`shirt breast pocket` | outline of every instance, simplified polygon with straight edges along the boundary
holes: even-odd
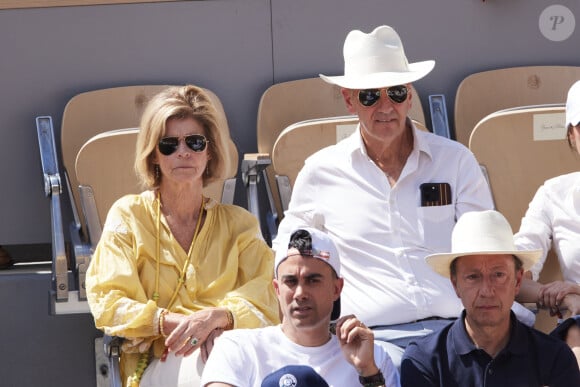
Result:
[[[418,226],[423,242],[423,247],[430,251],[439,252],[446,252],[451,250],[451,235],[455,222],[455,206],[452,204],[441,206],[418,207]]]

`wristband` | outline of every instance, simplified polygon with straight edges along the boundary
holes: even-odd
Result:
[[[369,376],[363,377],[365,376],[359,376],[359,381],[362,386],[367,387],[373,387],[384,386],[385,384],[385,380],[383,375],[381,371],[379,370],[377,374]]]

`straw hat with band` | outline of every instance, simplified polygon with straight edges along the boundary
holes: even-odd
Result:
[[[344,76],[330,76],[319,74],[324,81],[349,89],[361,89],[382,88],[410,83],[419,80],[431,72],[435,65],[435,61],[431,60],[413,63],[409,63],[405,55],[401,39],[395,30],[389,26],[384,25],[375,28],[371,33],[367,34],[359,30],[353,30],[346,37],[343,49],[344,61]]]
[[[492,210],[469,212],[462,215],[455,225],[452,234],[452,252],[433,254],[426,257],[426,261],[436,272],[445,277],[450,277],[450,266],[453,260],[459,257],[471,255],[492,255],[507,254],[516,256],[522,261],[524,270],[529,270],[540,258],[543,250],[517,250],[514,244],[512,229],[505,217],[499,212]]]

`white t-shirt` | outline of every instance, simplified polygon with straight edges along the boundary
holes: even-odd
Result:
[[[533,276],[537,280],[545,262],[546,256],[552,245],[557,255],[564,279],[576,283],[580,283],[580,172],[576,172],[549,179],[537,191],[524,217],[519,231],[514,237],[516,246],[521,249],[543,249],[543,256],[531,269]]]
[[[356,369],[345,359],[336,336],[332,335],[331,340],[319,347],[304,347],[293,342],[283,333],[280,325],[263,328],[251,329],[238,329],[225,332],[218,339],[205,366],[202,378],[202,387],[211,382],[220,382],[239,387],[260,387],[262,382],[265,377],[283,367],[290,365],[308,365],[324,378],[330,387],[360,386]],[[399,387],[398,373],[385,350],[376,341],[374,354],[376,366],[383,372],[387,387]]]
[[[413,149],[396,184],[391,187],[385,174],[367,155],[359,130],[338,144],[322,149],[307,159],[295,182],[289,207],[279,227],[278,236],[273,245],[274,250],[287,247],[278,245],[284,236],[298,228],[306,226],[322,227],[335,241],[341,257],[341,274],[346,281],[341,295],[342,315],[354,314],[368,326],[399,324],[435,316],[448,318],[459,316],[462,306],[448,279],[434,272],[423,260],[428,254],[451,252],[451,232],[458,218],[466,212],[493,209],[493,203],[488,185],[472,153],[464,146],[454,141],[415,129]],[[420,187],[421,183],[448,183],[451,189],[450,205],[422,206]]]

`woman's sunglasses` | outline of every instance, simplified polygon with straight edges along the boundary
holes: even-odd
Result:
[[[198,134],[192,134],[187,136],[179,137],[165,137],[161,139],[158,144],[158,148],[161,153],[166,156],[170,155],[176,151],[179,146],[180,139],[183,138],[186,144],[192,151],[197,152],[203,152],[206,148],[209,141],[208,141],[204,135]]]
[[[381,94],[381,90],[385,90],[388,97],[393,103],[399,104],[403,102],[407,99],[408,94],[408,90],[406,86],[402,85],[394,86],[384,89],[366,89],[358,91],[358,97],[359,101],[362,105],[366,107],[370,107],[374,105],[380,98]]]

